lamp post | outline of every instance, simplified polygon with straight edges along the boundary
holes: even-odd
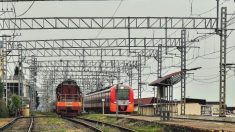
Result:
[[[157,103],[153,103],[154,111],[154,115],[156,115],[156,109]]]
[[[102,98],[102,113],[104,116],[104,104],[105,100],[106,99]]]
[[[154,115],[156,115],[156,109],[155,96],[155,87],[153,87],[154,97],[153,98],[154,100],[153,101],[154,111]]]
[[[174,99],[175,109],[175,115],[178,115],[178,110],[177,99]]]

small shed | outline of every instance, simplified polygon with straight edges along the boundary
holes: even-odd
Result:
[[[155,99],[157,98],[151,97],[146,97],[148,98],[143,98],[139,99],[140,103],[141,102],[138,115],[139,114],[141,115],[152,116],[156,115],[156,108],[154,108],[154,105],[155,103],[158,108],[162,102],[164,104],[168,103],[172,108],[172,114],[175,115],[180,115],[180,101],[167,102],[166,100],[160,100],[162,101]],[[202,110],[202,106],[205,106],[206,104],[206,100],[204,99],[186,98],[186,112],[185,110],[186,115],[201,115]],[[137,113],[138,99],[135,99],[135,110]]]
[[[171,112],[172,114],[174,110],[172,109],[176,109],[178,108],[173,108],[173,85],[174,85],[181,81],[181,75],[185,72],[179,71],[167,75],[156,80],[150,83],[149,86],[157,86],[157,100],[166,100],[165,104],[160,102],[157,106],[156,112],[153,113],[157,113],[156,114],[164,117],[166,115],[164,114],[170,115]]]

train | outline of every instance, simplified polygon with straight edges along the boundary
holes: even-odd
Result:
[[[81,114],[82,102],[82,94],[80,88],[77,84],[76,81],[70,79],[66,79],[68,80],[65,80],[57,86],[56,91],[56,113],[59,115],[63,116],[67,116],[71,117],[76,116],[80,114]]]
[[[87,93],[84,98],[84,105],[85,111],[90,112],[90,111],[97,112],[101,112],[103,108],[103,104],[104,106],[104,111],[107,113],[114,113],[118,110],[119,113],[130,113],[134,111],[134,93],[132,87],[127,85],[119,84],[117,85],[115,85],[104,88],[93,92]],[[118,103],[118,109],[116,108],[117,104],[115,103]]]

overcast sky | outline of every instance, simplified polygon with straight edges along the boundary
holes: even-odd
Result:
[[[117,16],[115,17],[122,16],[159,16],[163,17],[167,16],[178,17],[216,17],[216,12],[215,8],[216,4],[216,0],[126,0],[124,1],[89,2],[84,1],[74,2],[34,2],[31,8],[23,15],[21,17],[78,17]],[[193,45],[201,47],[198,49],[190,49],[188,55],[187,68],[198,67],[202,67],[202,69],[194,72],[194,75],[190,75],[187,79],[187,86],[186,95],[193,98],[199,98],[206,99],[210,101],[219,101],[219,51],[219,37],[215,35],[205,40],[201,40]],[[100,31],[101,30],[46,30],[37,30],[35,31],[21,31],[21,36],[16,39],[19,40],[48,39],[65,38],[95,38]],[[228,71],[227,88],[227,104],[230,106],[235,106],[235,84],[234,77],[235,71],[232,69]],[[163,37],[164,35],[162,31],[155,30],[149,29],[151,30],[133,30],[131,33],[131,37],[154,37]],[[179,58],[176,57],[172,59],[166,59],[163,64],[164,69],[163,71],[164,75],[177,71],[181,68],[177,67],[171,67],[179,63]],[[103,38],[127,37],[127,33],[126,30],[115,31],[111,30],[102,30],[98,37]],[[231,33],[228,40],[229,53],[227,63],[235,63],[234,58],[235,52],[233,46],[235,46],[235,40],[234,33]],[[17,16],[18,16],[25,12],[32,3],[33,2],[19,2],[14,4]],[[227,1],[221,0],[221,6],[227,6],[229,13],[234,13],[235,9],[235,4],[233,0]],[[156,65],[157,63],[153,58],[146,62],[151,68],[146,69],[142,72],[147,73],[154,72],[157,70]],[[192,30],[187,31],[189,40],[194,38],[200,35],[200,33],[208,33],[213,31]],[[152,87],[144,87],[144,91],[142,95],[144,97],[153,96]],[[150,75],[146,75],[142,77],[144,82],[151,82],[157,79],[156,76]],[[180,98],[180,85],[176,85],[174,91],[174,97],[178,99]],[[4,10],[12,8],[12,3],[3,3],[2,6]],[[171,36],[172,37],[180,37],[180,30]],[[12,13],[0,16],[3,17],[13,17]],[[176,50],[172,53],[180,54]],[[169,34],[175,31],[173,29]],[[229,19],[232,16],[228,16]],[[133,85],[135,88],[136,84]]]

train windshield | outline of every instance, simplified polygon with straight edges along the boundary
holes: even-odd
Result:
[[[129,100],[129,91],[131,90],[127,89],[118,89],[117,95],[117,99],[120,100]]]

